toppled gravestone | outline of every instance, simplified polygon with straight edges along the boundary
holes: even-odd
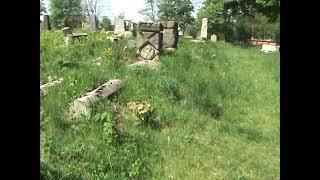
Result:
[[[47,95],[47,91],[48,87],[51,87],[61,83],[63,80],[63,78],[60,78],[60,79],[53,81],[47,82],[49,83],[43,84],[42,80],[41,82],[40,80],[40,96],[42,96]]]
[[[86,38],[87,36],[87,34],[85,33],[73,33],[71,28],[69,27],[65,27],[61,29],[63,30],[62,31],[65,37],[65,41],[66,45],[70,44],[70,41],[72,44],[75,40],[75,39],[79,40],[83,38],[83,37]]]
[[[84,96],[79,98],[74,101],[70,109],[71,115],[72,113],[72,118],[78,118],[82,116],[86,116],[90,115],[92,106],[94,103],[103,98],[105,98],[112,94],[118,90],[122,87],[122,81],[118,79],[113,79],[115,80],[110,80],[105,83],[94,90],[85,94]]]
[[[135,63],[129,65],[129,67],[134,67],[145,66],[151,69],[151,70],[155,70],[159,68],[159,63],[158,61],[142,60],[143,61],[139,61]]]
[[[267,44],[263,44],[261,50],[263,52],[268,53],[279,52],[279,50],[280,46],[273,45]]]

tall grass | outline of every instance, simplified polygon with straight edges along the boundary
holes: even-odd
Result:
[[[89,33],[86,42],[64,46],[63,35],[59,32],[41,33],[41,79],[46,81],[49,76],[64,77],[63,83],[50,89],[48,95],[41,98],[41,176],[47,179],[279,179],[279,147],[280,143],[279,102],[280,90],[279,54],[263,54],[257,47],[243,48],[221,42],[215,43],[193,43],[186,39],[180,39],[179,48],[174,54],[160,56],[161,70],[154,71],[144,68],[130,69],[125,66],[134,60],[135,48],[126,48],[126,39],[115,43],[108,42],[102,33]],[[91,117],[72,122],[66,115],[66,111],[73,100],[87,92],[92,90],[106,81],[117,77],[124,81],[124,87],[109,100],[102,100],[95,105]],[[160,131],[149,126],[135,126],[132,117],[126,111],[126,102],[143,101],[152,105],[154,115],[162,124]],[[95,65],[99,61],[101,65]]]

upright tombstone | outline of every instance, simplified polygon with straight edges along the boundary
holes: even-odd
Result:
[[[90,23],[91,29],[94,33],[97,29],[97,19],[95,15],[92,15],[90,18]]]
[[[44,15],[43,18],[43,27],[45,31],[51,30],[51,27],[49,19],[49,15]]]
[[[178,23],[174,21],[165,21],[160,23],[163,25],[163,47],[162,47],[163,49],[170,48],[177,48],[178,41],[179,37],[178,32]]]
[[[115,24],[114,22],[115,26],[114,33],[116,34],[125,32],[125,22],[123,17],[121,16],[119,16],[115,18]]]
[[[161,23],[146,23],[140,22],[138,26],[137,39],[137,45],[138,49],[137,51],[137,55],[144,60],[157,60],[159,56],[159,53],[161,49],[161,46],[162,34],[159,32],[162,31],[163,27]]]
[[[213,42],[216,42],[217,40],[217,36],[214,34],[213,35],[212,33],[211,38],[210,40]]]
[[[208,30],[208,18],[203,18],[202,21],[201,31],[200,38],[203,39],[207,39],[208,37],[207,28]]]

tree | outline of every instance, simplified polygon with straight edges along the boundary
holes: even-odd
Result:
[[[197,26],[201,28],[202,18],[208,18],[208,31],[210,34],[215,33],[219,37],[223,39],[225,39],[227,34],[229,34],[230,36],[231,30],[231,26],[232,22],[231,17],[231,12],[226,10],[224,5],[225,1],[223,0],[207,0],[203,3],[204,5],[197,15]]]
[[[45,13],[47,13],[46,8],[45,8],[43,0],[40,0],[40,16],[41,16]]]
[[[145,5],[146,7],[138,12],[143,15],[144,15],[146,20],[150,20],[154,22],[155,22],[156,14],[157,10],[156,9],[156,0],[145,0]]]
[[[53,27],[58,28],[62,26],[74,27],[78,27],[81,26],[81,21],[83,20],[81,4],[81,0],[51,0],[50,6],[51,18]]]
[[[254,16],[255,13],[261,13],[269,18],[269,21],[276,21],[280,13],[280,0],[232,0],[230,1],[226,1],[225,4],[227,9],[230,9],[236,13],[248,16]]]
[[[103,4],[103,0],[82,0],[82,7],[85,18],[86,16],[87,21],[89,21],[91,16],[95,15],[97,18],[98,19],[99,19],[101,14],[104,7],[102,4]]]
[[[111,30],[111,21],[107,16],[103,16],[101,22],[101,27],[105,29],[106,30]]]
[[[158,9],[159,16],[161,20],[171,20],[178,21],[181,28],[184,29],[187,25],[191,25],[193,24],[195,20],[192,16],[191,14],[194,9],[194,8],[191,1],[189,0],[161,0],[158,5]]]
[[[280,0],[212,0],[206,0],[203,7],[197,15],[197,20],[198,28],[201,24],[201,19],[206,16],[209,20],[208,27],[209,34],[214,33],[218,35],[222,39],[224,39],[229,42],[245,42],[249,40],[251,36],[263,38],[271,37],[274,39],[279,39],[279,25],[276,20],[279,15],[277,8],[277,2]]]

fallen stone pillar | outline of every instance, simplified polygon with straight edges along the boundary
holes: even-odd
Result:
[[[129,67],[138,67],[145,66],[153,70],[154,70],[158,69],[159,65],[159,61],[156,61],[152,60],[153,61],[148,60],[142,60],[144,61],[139,61],[133,64],[129,65]]]
[[[118,90],[122,87],[122,81],[117,79],[115,79],[109,81],[92,91],[85,94],[85,96],[79,98],[74,101],[72,106],[70,110],[73,118],[77,118],[82,116],[86,116],[90,115],[92,106],[95,103],[99,100],[107,97]]]
[[[59,78],[61,79],[54,81],[46,83],[46,84],[40,85],[40,96],[43,96],[47,94],[47,88],[50,87],[54,86],[61,83],[63,80],[63,78]],[[39,83],[41,84],[41,82]]]

